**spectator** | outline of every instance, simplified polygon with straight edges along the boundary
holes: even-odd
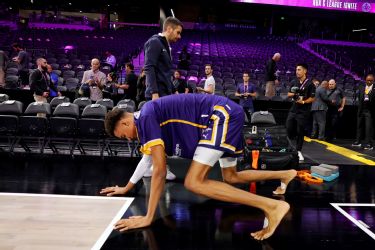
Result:
[[[343,90],[340,88],[338,88],[334,79],[330,79],[328,83],[328,88],[329,88],[327,92],[328,98],[327,123],[327,140],[332,140],[336,139],[336,135],[339,123],[340,117],[342,116],[346,101]]]
[[[142,68],[141,71],[141,73],[138,78],[137,83],[137,94],[136,101],[139,103],[146,100],[145,98],[146,84],[146,79],[144,68]]]
[[[313,119],[313,129],[312,133],[311,138],[316,139],[317,137],[320,141],[325,139],[325,137],[326,116],[328,108],[327,104],[329,100],[327,95],[328,83],[327,81],[323,81],[320,86],[316,89],[315,99],[313,103],[311,108]]]
[[[4,51],[0,50],[0,87],[4,87],[5,85],[5,71],[8,60],[8,56],[6,55]]]
[[[358,102],[357,125],[357,130],[356,141],[351,146],[362,147],[361,141],[363,135],[364,136],[363,145],[365,150],[373,150],[373,142],[372,144],[374,129],[375,107],[375,100],[374,79],[374,75],[369,73],[366,77],[366,82],[365,86],[360,84],[358,91]]]
[[[131,99],[135,101],[136,101],[137,91],[137,85],[138,77],[135,75],[134,70],[134,65],[130,63],[126,63],[125,67],[126,73],[126,75],[125,84],[115,84],[116,88],[124,90],[124,98],[127,99]]]
[[[179,56],[179,61],[178,68],[181,69],[185,70],[189,70],[190,62],[190,55],[187,51],[187,46],[185,45],[182,50]]]
[[[106,57],[105,63],[109,64],[110,65],[112,70],[114,70],[116,66],[116,57],[114,55],[113,56],[111,52],[107,50],[105,53]]]
[[[276,90],[275,85],[279,83],[278,79],[277,81],[276,70],[277,70],[276,66],[276,62],[280,61],[281,57],[281,54],[279,53],[275,53],[272,58],[272,59],[269,60],[266,65],[266,70],[265,75],[266,87],[265,96],[268,97],[272,97],[276,95]]]
[[[118,76],[113,72],[112,72],[107,75],[107,79],[105,87],[103,90],[103,98],[108,98],[112,99],[116,104],[118,100],[117,89],[115,86],[117,84]]]
[[[29,66],[30,58],[28,54],[21,45],[17,43],[13,43],[12,45],[13,49],[19,54],[17,56],[13,58],[13,61],[17,62],[19,66],[18,67],[21,85],[25,86],[29,84]]]
[[[181,34],[183,27],[182,23],[177,18],[169,17],[163,22],[163,33],[151,37],[144,45],[145,57],[145,64],[146,84],[147,88],[145,94],[147,99],[156,99],[160,97],[174,93],[172,78],[172,68],[173,68],[171,55],[171,51],[169,45],[171,43],[177,42],[181,38]]]
[[[30,74],[30,89],[34,94],[34,100],[37,102],[41,102],[46,103],[49,96],[50,89],[53,89],[60,96],[61,94],[55,87],[51,80],[49,75],[47,71],[47,61],[43,58],[38,58],[36,62],[38,67],[37,69]],[[41,113],[36,114],[39,116],[45,116],[45,114]]]
[[[176,93],[188,93],[189,91],[189,89],[186,80],[182,79],[181,76],[180,72],[177,69],[174,73],[174,78],[175,78],[173,82],[174,86],[175,90],[176,88]]]
[[[318,79],[314,78],[315,79],[312,79],[313,84],[315,85],[316,89],[319,87],[320,83]]]
[[[237,90],[235,94],[238,98],[239,96],[240,100],[239,104],[242,106],[247,118],[247,119],[250,124],[251,120],[251,116],[254,111],[253,102],[252,97],[256,97],[256,89],[254,85],[249,83],[250,77],[248,72],[244,72],[243,75],[243,83],[242,83],[237,86]]]
[[[47,64],[47,71],[50,77],[50,80],[54,87],[57,89],[58,83],[58,76],[53,70],[51,65]],[[50,88],[49,97],[53,98],[54,97],[58,96],[58,93],[52,88]]]
[[[297,79],[293,80],[292,85],[288,93],[288,97],[293,98],[292,108],[290,108],[286,122],[286,126],[289,139],[292,139],[296,133],[296,148],[298,152],[299,161],[304,161],[303,155],[301,151],[303,146],[305,127],[310,115],[311,109],[311,104],[314,100],[315,92],[315,85],[307,78],[307,74],[308,66],[303,63],[299,63],[296,67],[296,73]]]
[[[82,80],[82,85],[80,89],[80,94],[83,95],[87,91],[91,100],[96,101],[103,98],[103,94],[102,89],[105,87],[106,83],[106,75],[102,72],[99,70],[100,66],[100,62],[97,58],[93,58],[91,62],[91,70],[89,70],[85,71]]]
[[[206,78],[204,88],[198,87],[196,88],[199,93],[203,93],[210,94],[214,95],[215,93],[215,80],[212,74],[213,72],[212,67],[210,64],[206,64],[208,65],[205,65],[205,70]]]

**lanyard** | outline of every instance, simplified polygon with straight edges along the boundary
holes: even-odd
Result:
[[[301,83],[300,90],[304,91],[304,90],[306,86],[305,86],[309,79],[307,77],[302,84]]]
[[[42,77],[46,85],[47,89],[49,88],[49,82],[50,78],[47,76],[47,72],[46,74],[45,72],[40,70],[40,71],[42,75]]]

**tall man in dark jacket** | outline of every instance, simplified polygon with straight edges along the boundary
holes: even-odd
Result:
[[[356,141],[351,146],[361,146],[361,139],[364,129],[364,149],[369,150],[373,150],[373,143],[372,145],[374,127],[375,111],[375,99],[374,78],[374,74],[368,74],[366,78],[366,85],[360,85],[358,92],[358,104],[357,127],[357,136]]]
[[[145,95],[147,100],[154,99],[174,93],[174,89],[172,79],[173,72],[172,67],[173,69],[171,54],[170,43],[176,42],[180,39],[183,26],[181,22],[176,18],[172,17],[168,17],[163,24],[163,32],[160,34],[154,35],[144,44],[145,58],[145,65],[146,85],[147,87]]]

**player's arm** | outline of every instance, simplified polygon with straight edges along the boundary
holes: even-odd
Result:
[[[153,169],[151,183],[150,197],[149,199],[147,215],[146,216],[151,223],[154,217],[157,206],[162,192],[163,192],[165,183],[167,170],[166,169],[166,160],[164,147],[161,145],[156,145],[151,148],[151,152],[153,165]]]
[[[114,186],[105,188],[100,191],[100,194],[106,194],[107,196],[122,195],[126,194],[127,193],[132,189],[133,189],[135,185],[144,175],[147,170],[151,168],[152,164],[152,157],[149,155],[144,154],[142,158],[138,164],[132,176],[129,181],[125,187]]]
[[[161,194],[164,189],[166,174],[166,163],[164,147],[159,144],[151,147],[151,152],[153,164],[153,172],[151,182],[151,187],[147,213],[146,216],[133,216],[127,219],[123,219],[119,221],[115,224],[115,229],[122,231],[139,228],[146,227],[152,223]]]

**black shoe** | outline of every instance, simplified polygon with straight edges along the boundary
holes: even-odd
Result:
[[[352,145],[354,147],[361,147],[362,146],[360,142],[359,141],[355,141]]]
[[[366,144],[364,147],[365,150],[373,150],[373,146],[370,144]]]

